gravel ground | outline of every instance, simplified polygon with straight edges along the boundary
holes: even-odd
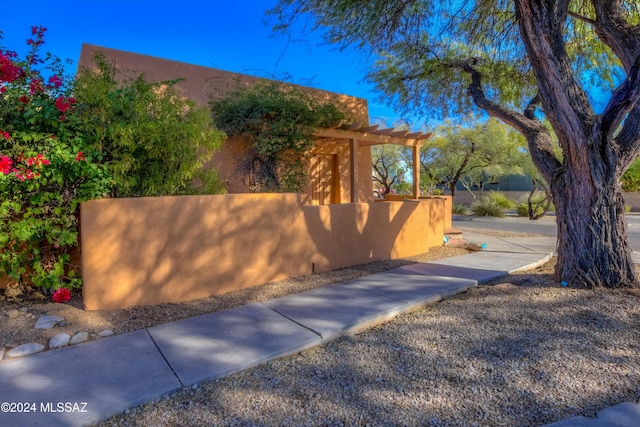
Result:
[[[273,361],[223,379],[206,382],[128,411],[105,422],[100,426],[395,426],[399,425],[454,426],[535,426],[578,415],[595,416],[598,410],[626,401],[640,400],[640,292],[635,290],[578,290],[560,287],[551,281],[552,262],[533,271],[511,275],[498,282],[485,285],[356,335],[344,337],[326,345]]]

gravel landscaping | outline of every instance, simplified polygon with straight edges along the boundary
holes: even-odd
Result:
[[[367,426],[425,425],[430,426],[535,426],[578,415],[595,416],[598,410],[626,401],[637,402],[640,398],[640,292],[635,290],[579,290],[560,287],[551,280],[552,262],[533,271],[515,274],[363,332],[217,380],[202,383],[133,409],[104,422],[100,426],[200,426],[205,425],[236,426]]]

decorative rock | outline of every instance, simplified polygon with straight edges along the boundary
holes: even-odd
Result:
[[[112,335],[115,333],[111,330],[104,330],[98,333],[98,335],[102,337],[107,337]]]
[[[49,348],[52,349],[64,347],[68,345],[69,345],[70,339],[70,335],[65,333],[61,333],[56,335],[49,340]]]
[[[40,317],[37,321],[35,327],[37,329],[50,329],[52,328],[61,322],[65,320],[64,318],[56,316],[46,315]]]
[[[3,345],[7,348],[14,348],[18,346],[19,344],[13,341],[11,341],[6,343]]]
[[[79,332],[74,335],[71,339],[69,343],[71,345],[80,344],[78,343],[86,342],[88,339],[88,333],[86,332]]]
[[[27,343],[18,346],[12,349],[6,353],[6,356],[13,357],[22,357],[26,356],[40,352],[45,348],[42,344],[36,343]]]
[[[5,351],[6,351],[5,347],[0,347],[0,361],[2,361],[4,357]]]
[[[29,309],[26,307],[21,307],[23,308],[18,309],[19,312],[26,313]]]
[[[10,309],[4,314],[8,317],[11,318],[15,318],[19,316],[20,314],[20,312],[18,310],[14,309]]]

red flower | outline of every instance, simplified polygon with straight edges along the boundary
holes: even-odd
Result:
[[[62,303],[69,301],[71,298],[70,290],[66,288],[60,288],[54,292],[52,296],[52,300],[55,302]]]
[[[10,173],[11,169],[12,161],[9,157],[5,156],[0,156],[0,172],[5,175]]]
[[[76,163],[78,161],[85,160],[85,154],[81,151],[79,151],[76,156],[75,159]]]
[[[0,49],[0,82],[5,82],[10,83],[19,78],[23,75],[23,70],[19,67],[14,64],[11,58],[15,56],[14,52],[4,52]]]
[[[30,103],[29,102],[29,98],[25,95],[22,95],[19,99],[20,102],[26,104]]]
[[[63,82],[61,78],[59,76],[55,75],[49,78],[48,81],[50,85],[56,88],[56,89],[61,87]]]
[[[55,104],[56,108],[62,113],[64,113],[71,107],[71,103],[68,99],[67,101],[63,96],[61,96],[56,99]]]

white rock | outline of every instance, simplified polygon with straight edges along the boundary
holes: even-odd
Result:
[[[88,333],[86,332],[79,332],[74,335],[71,339],[69,343],[71,345],[80,344],[78,343],[86,342],[88,339]]]
[[[104,330],[98,333],[98,335],[102,337],[105,337],[113,335],[115,333],[111,330]]]
[[[22,357],[26,356],[40,352],[45,349],[44,345],[37,343],[27,343],[18,346],[12,349],[6,353],[6,356],[13,357]]]
[[[18,317],[20,313],[18,310],[14,309],[9,309],[5,314],[6,316],[10,318],[14,318]]]
[[[0,347],[0,361],[2,361],[3,360],[6,349],[5,347]]]
[[[49,348],[52,349],[64,347],[68,345],[69,345],[70,339],[70,335],[65,333],[61,333],[56,335],[49,340]]]
[[[35,327],[37,329],[50,329],[57,325],[59,323],[65,320],[64,318],[56,316],[46,315],[45,316],[41,316],[37,321]]]

